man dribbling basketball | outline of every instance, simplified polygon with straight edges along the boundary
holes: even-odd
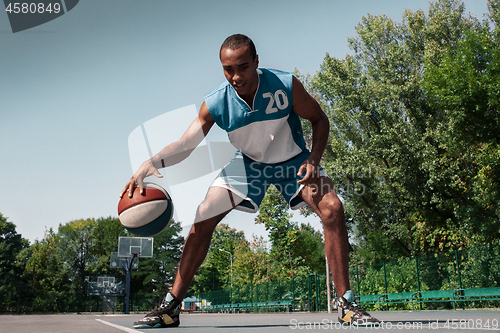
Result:
[[[300,81],[290,73],[258,67],[259,61],[253,42],[246,36],[238,34],[227,38],[220,48],[220,58],[226,81],[208,95],[202,105],[198,116],[180,140],[166,147],[154,157],[144,162],[125,187],[120,196],[129,191],[130,195],[135,186],[143,187],[143,179],[151,175],[162,176],[157,169],[179,163],[197,146],[215,123],[227,132],[231,142],[238,150],[232,160],[221,172],[209,189],[204,200],[198,207],[195,221],[186,239],[176,278],[171,292],[167,294],[160,307],[134,323],[134,328],[159,327],[174,327],[180,324],[179,315],[181,303],[197,270],[206,256],[215,227],[233,208],[256,213],[269,185],[274,184],[294,210],[308,204],[322,220],[325,233],[325,250],[333,271],[333,275],[338,295],[339,321],[357,325],[368,325],[380,322],[356,305],[349,283],[347,230],[345,225],[343,207],[335,192],[331,181],[319,164],[328,140],[329,130],[328,119],[317,102],[304,88]],[[313,134],[312,149],[308,152],[302,133],[300,117],[310,121]]]

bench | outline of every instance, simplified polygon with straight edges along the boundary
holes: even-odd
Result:
[[[245,311],[249,310],[252,311],[260,309],[264,309],[268,310],[273,309],[274,313],[278,309],[282,308],[290,311],[292,304],[292,300],[281,300],[279,301],[260,302],[238,303],[217,304],[202,306],[201,309],[202,311],[211,312],[220,312],[241,311]]]
[[[415,298],[415,302],[452,302],[453,306],[453,309],[455,309],[455,303],[456,301],[455,296],[456,290],[433,290],[431,291],[422,291],[416,292]]]
[[[387,296],[385,300],[386,303],[396,304],[401,303],[411,303],[412,310],[414,310],[414,305],[415,297],[420,293],[418,292],[402,292],[400,293],[391,293],[387,294]]]
[[[500,287],[490,287],[486,288],[480,288],[458,289],[456,290],[455,299],[457,301],[465,302],[466,301],[500,301]]]
[[[267,308],[270,309],[272,308],[275,313],[276,311],[276,309],[284,308],[284,309],[289,311],[290,313],[292,306],[292,300],[281,300],[279,301],[271,301],[267,303]]]
[[[451,302],[454,310],[457,302],[476,301],[500,301],[500,287],[490,287],[486,288],[473,288],[465,289],[443,290],[418,291],[414,292],[407,292],[372,295],[366,295],[356,296],[356,302],[360,304],[368,304],[379,305],[379,311],[381,303],[389,304],[408,303],[412,305],[412,310],[414,310],[414,304],[417,303],[440,302]]]
[[[364,295],[356,296],[356,302],[358,303],[367,305],[368,304],[374,304],[374,305],[378,304],[379,308],[381,311],[380,304],[387,295],[385,294],[380,294],[378,295]]]

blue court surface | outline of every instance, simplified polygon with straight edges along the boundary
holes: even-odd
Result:
[[[181,314],[181,327],[175,328],[134,330],[132,324],[136,320],[142,318],[145,314],[70,314],[48,315],[0,315],[0,332],[6,333],[49,332],[55,333],[70,332],[87,333],[116,332],[163,332],[167,331],[188,333],[193,332],[274,332],[319,331],[332,330],[339,331],[408,332],[449,332],[456,331],[479,332],[500,331],[500,310],[486,310],[394,311],[370,312],[382,322],[379,326],[367,327],[342,326],[337,322],[336,313],[303,313],[249,314],[202,314],[195,313]]]

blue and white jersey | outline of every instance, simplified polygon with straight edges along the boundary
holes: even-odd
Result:
[[[277,163],[286,161],[307,150],[303,135],[300,118],[292,109],[293,102],[292,83],[293,77],[291,73],[268,69],[258,69],[259,84],[254,98],[253,109],[242,99],[238,95],[232,86],[226,81],[204,98],[210,113],[217,125],[227,132],[231,143],[245,155],[255,161],[266,163]]]

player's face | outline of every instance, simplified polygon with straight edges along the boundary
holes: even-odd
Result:
[[[241,97],[245,100],[252,100],[258,86],[258,76],[257,72],[258,64],[258,57],[253,59],[247,46],[244,46],[234,50],[227,48],[222,49],[221,52],[220,57],[226,79],[234,88],[240,97]]]

